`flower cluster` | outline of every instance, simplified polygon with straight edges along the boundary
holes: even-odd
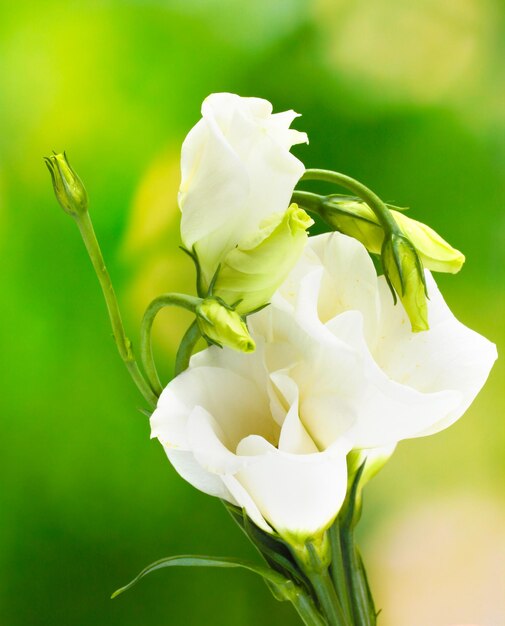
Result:
[[[120,356],[149,406],[152,437],[159,439],[176,471],[199,490],[222,499],[232,515],[265,559],[266,566],[231,558],[173,556],[147,566],[122,592],[151,571],[170,566],[243,567],[262,576],[277,599],[291,601],[307,626],[376,626],[377,615],[362,560],[354,540],[354,528],[361,514],[362,488],[392,454],[399,440],[434,434],[461,418],[485,382],[496,357],[496,346],[455,319],[440,293],[430,271],[457,273],[465,257],[432,229],[385,204],[373,191],[346,175],[326,170],[307,170],[289,149],[308,140],[306,135],[289,127],[298,114],[291,111],[273,114],[270,102],[223,93],[210,95],[202,105],[202,118],[189,133],[182,147],[182,180],[179,193],[183,247],[196,266],[196,295],[168,293],[156,297],[146,309],[140,329],[140,368],[130,340],[126,337],[114,291],[89,217],[87,192],[63,153],[46,158],[58,202],[78,225],[103,292]],[[176,358],[174,379],[163,389],[155,366],[150,335],[155,316],[164,306],[180,306],[196,316],[181,341]],[[294,188],[304,180],[331,182],[352,192],[353,196],[321,195]],[[329,232],[308,237],[314,221],[309,213],[319,218]],[[208,346],[194,355],[199,338]]]
[[[362,241],[337,232],[306,238],[305,230],[310,223],[303,210],[287,208],[294,188],[304,169],[288,148],[307,137],[287,128],[295,116],[293,112],[273,115],[268,102],[219,93],[206,99],[202,109],[203,116],[183,145],[183,178],[180,195],[183,240],[187,246],[195,246],[206,285],[217,270],[216,287],[227,303],[253,301],[241,311],[253,310],[272,299],[269,307],[248,317],[248,326],[257,351],[251,354],[210,347],[193,356],[189,368],[167,385],[151,418],[152,436],[159,439],[178,474],[199,489],[244,509],[257,526],[297,545],[319,536],[332,524],[344,501],[348,487],[347,456],[357,450],[363,458],[384,448],[392,449],[399,440],[431,434],[449,426],[463,414],[484,383],[497,354],[494,345],[456,320],[446,305],[428,269],[423,272],[430,299],[422,302],[423,318],[430,330],[414,333],[405,308],[394,303],[384,275],[379,276]],[[424,256],[441,248],[446,257],[463,257],[426,226],[410,220],[410,232],[424,243]],[[260,221],[287,211],[276,227],[291,232],[257,245],[239,243],[260,237]],[[403,270],[409,292],[416,298],[416,276],[403,260],[392,280],[395,287]],[[434,269],[444,269],[442,257]]]

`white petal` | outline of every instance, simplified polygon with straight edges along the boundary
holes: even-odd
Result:
[[[344,442],[340,442],[338,447],[324,452],[304,455],[290,454],[278,450],[260,437],[252,436],[239,443],[238,454],[255,456],[257,461],[249,465],[237,473],[236,477],[248,492],[263,516],[282,536],[301,542],[320,533],[330,525],[340,509],[346,494],[347,481],[346,454],[349,448]]]
[[[244,353],[226,347],[220,348],[216,346],[211,346],[193,355],[190,361],[190,369],[206,366],[230,370],[236,374],[248,380],[249,384],[256,385],[257,388],[264,391],[264,378],[265,374],[264,363],[264,341],[262,337],[257,337],[256,346],[256,350],[252,353]],[[254,316],[248,317],[248,323],[252,320]]]
[[[444,415],[434,414],[430,424],[426,425],[417,435],[431,434],[449,426],[464,413],[484,384],[497,356],[495,345],[457,320],[446,305],[430,273],[426,272],[429,297],[428,310],[430,330],[422,333],[411,333],[401,307],[393,307],[386,285],[381,281],[382,326],[381,331],[381,339],[374,351],[376,360],[386,373],[394,380],[425,393],[451,390],[459,393],[459,400]]]
[[[311,371],[299,368],[292,374],[292,378],[284,371],[272,373],[271,377],[276,387],[283,396],[291,393],[291,386],[295,385],[300,396],[300,407],[297,415],[303,428],[309,439],[317,449],[322,450],[326,449],[348,433],[355,421],[355,416],[349,398],[348,388],[343,394],[339,389],[336,379],[326,367],[317,368],[311,360]],[[315,451],[309,449],[310,445],[307,441],[304,446],[304,452]],[[296,377],[297,383],[292,379]],[[310,380],[307,379],[310,374]]]
[[[330,234],[317,236],[310,239],[310,245],[312,249],[318,256],[325,270],[318,300],[319,319],[324,323],[333,318],[338,314],[348,311],[358,311],[362,313],[365,325],[365,334],[368,341],[374,340],[376,334],[379,315],[379,300],[376,271],[368,253],[363,245],[355,239],[339,233],[335,232]]]
[[[318,449],[314,442],[301,422],[299,416],[299,394],[297,386],[292,379],[284,373],[276,372],[271,376],[277,388],[281,390],[285,400],[289,403],[289,407],[284,419],[282,425],[278,446],[279,450],[293,454],[309,454],[318,452]]]
[[[263,219],[275,213],[283,212],[287,208],[294,186],[304,172],[304,165],[288,151],[292,144],[303,140],[302,135],[288,129],[287,124],[292,117],[291,113],[277,117],[271,115],[272,106],[268,101],[255,98],[241,98],[233,94],[212,94],[202,105],[202,120],[191,130],[183,144],[182,157],[182,179],[179,197],[182,214],[181,232],[184,243],[189,248],[195,245],[203,271],[204,279],[207,283],[228,251],[257,229]]]
[[[158,438],[165,448],[175,448],[188,449],[188,444],[186,434],[186,426],[187,418],[191,410],[191,396],[189,390],[192,378],[186,371],[170,383],[163,391],[158,401],[157,407],[150,418],[151,434],[151,438]]]
[[[165,452],[174,468],[181,477],[197,489],[207,494],[224,499],[232,504],[238,505],[237,503],[223,482],[222,478],[218,475],[206,471],[195,458],[192,452],[167,448],[165,448]]]
[[[237,243],[234,236],[249,194],[251,181],[246,168],[225,138],[217,125],[211,121],[202,119],[189,133],[183,144],[181,157],[182,179],[179,195],[179,204],[182,211],[181,226],[181,237],[188,250],[198,241],[198,252],[203,270],[212,275],[223,255]]]
[[[256,504],[247,491],[234,475],[224,475],[222,478],[224,484],[239,507],[245,509],[247,515],[258,527],[271,534],[272,529],[259,510]]]
[[[191,446],[187,438],[187,425],[189,417],[195,407],[203,407],[217,422],[222,430],[224,444],[234,451],[239,441],[251,433],[262,435],[272,441],[277,441],[279,429],[269,414],[269,401],[267,390],[252,377],[240,376],[230,369],[203,366],[190,368],[174,379],[166,388],[159,399],[158,406],[151,418],[152,436],[158,437],[165,446],[187,449]],[[254,359],[249,359],[250,364],[254,364]]]
[[[199,464],[208,472],[219,475],[231,473],[235,473],[246,461],[237,457],[229,445],[229,439],[217,420],[207,411],[201,407],[195,407],[188,418],[188,437],[190,448]]]
[[[317,286],[317,279],[308,274],[306,284],[307,288],[300,297],[299,312],[303,317],[303,328],[291,314],[273,305],[259,314],[268,318],[268,323],[263,321],[263,328],[269,327],[269,336],[265,345],[265,362],[277,394],[271,395],[271,411],[276,421],[281,425],[292,401],[290,380],[295,382],[300,395],[300,418],[304,428],[320,450],[327,448],[351,427],[356,419],[355,402],[362,392],[365,383],[362,360],[355,350],[340,338],[333,335],[317,318],[317,304],[308,294],[310,289]],[[279,393],[284,402],[278,399]]]
[[[348,311],[329,321],[326,326],[336,337],[346,339],[359,356],[361,377],[358,389],[348,401],[355,419],[346,436],[352,440],[355,448],[361,448],[391,445],[402,439],[413,437],[434,421],[439,420],[461,401],[460,391],[448,389],[437,390],[430,393],[423,393],[409,386],[401,384],[391,379],[378,365],[371,354],[365,339],[362,314],[357,311]]]

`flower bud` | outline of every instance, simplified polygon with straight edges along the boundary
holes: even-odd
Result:
[[[213,289],[213,294],[230,304],[236,304],[237,313],[247,314],[263,306],[269,302],[273,294],[285,279],[301,255],[308,237],[307,230],[314,222],[304,210],[293,204],[284,213],[273,215],[262,223],[260,229],[253,235],[240,242],[237,246],[227,254],[220,268]]]
[[[87,212],[88,202],[87,193],[82,182],[69,163],[65,153],[61,154],[54,154],[44,159],[51,175],[55,196],[65,212],[74,217],[81,215]]]
[[[372,253],[380,253],[384,239],[384,232],[375,214],[367,204],[358,200],[350,200],[344,197],[340,199],[336,197],[323,202],[322,216],[332,227],[349,236],[356,238]],[[427,225],[412,219],[399,211],[389,210],[392,216],[405,235],[409,238],[416,250],[424,267],[432,271],[456,273],[461,269],[466,257],[458,250],[454,248]]]
[[[202,117],[190,131],[183,143],[181,157],[181,184],[178,195],[181,212],[181,238],[186,249],[195,251],[199,258],[204,288],[208,286],[216,270],[230,251],[246,237],[257,231],[263,219],[285,210],[295,186],[305,171],[304,164],[289,151],[293,145],[309,142],[306,134],[289,128],[297,115],[293,110],[273,114],[272,104],[265,99],[244,97],[229,93],[213,93],[204,100],[201,111]]]
[[[254,352],[256,345],[250,334],[244,321],[239,314],[219,298],[209,297],[204,300],[197,306],[196,310],[198,325],[202,336],[210,342],[221,347],[226,346],[238,351],[245,352]]]
[[[385,276],[396,300],[395,291],[399,297],[410,320],[413,332],[419,332],[429,329],[428,320],[427,300],[426,287],[423,268],[415,248],[407,237],[393,232],[384,242],[382,249],[382,262]]]

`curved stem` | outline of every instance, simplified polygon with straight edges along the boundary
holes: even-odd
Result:
[[[195,312],[197,305],[201,302],[201,298],[175,293],[168,293],[157,297],[149,304],[144,314],[141,325],[141,336],[140,345],[141,361],[150,385],[152,389],[157,395],[161,394],[162,386],[156,368],[152,351],[152,345],[151,336],[152,326],[156,316],[160,310],[168,306],[177,306]]]
[[[201,335],[196,318],[189,327],[184,335],[176,355],[175,368],[175,377],[183,371],[188,368],[190,359],[196,344]]]
[[[291,198],[291,202],[296,203],[304,209],[309,211],[314,212],[319,214],[320,212],[322,202],[325,198],[317,194],[310,192],[295,190],[292,194]]]
[[[109,274],[107,270],[99,244],[88,212],[74,217],[79,229],[87,251],[100,284],[107,308],[112,328],[114,339],[120,355],[137,387],[152,408],[157,404],[157,397],[146,381],[137,365],[132,348],[131,342],[126,335],[116,297]]]
[[[318,169],[307,169],[300,180],[315,180],[328,182],[337,184],[351,191],[367,203],[369,207],[373,210],[377,217],[385,232],[394,233],[401,233],[397,224],[384,202],[372,191],[367,187],[358,181],[346,175],[328,170]]]

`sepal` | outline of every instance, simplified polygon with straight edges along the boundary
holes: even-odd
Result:
[[[386,280],[390,288],[396,304],[396,296],[398,296],[409,318],[413,332],[421,332],[429,329],[428,319],[427,292],[426,282],[423,267],[417,251],[409,239],[400,233],[392,233],[384,239],[381,254],[382,264]]]

